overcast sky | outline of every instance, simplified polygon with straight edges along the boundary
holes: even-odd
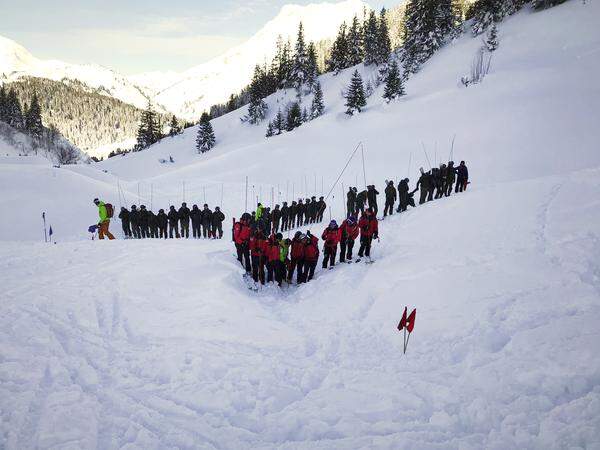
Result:
[[[74,63],[86,63],[93,62],[116,69],[126,74],[158,70],[163,71],[171,70],[182,71],[220,54],[229,48],[242,42],[259,30],[265,22],[274,17],[283,5],[290,3],[302,4],[319,3],[320,0],[92,0],[84,1],[66,0],[0,0],[0,34],[21,44],[35,56],[42,59],[57,59]],[[366,0],[374,8],[389,7],[397,4],[400,0]]]

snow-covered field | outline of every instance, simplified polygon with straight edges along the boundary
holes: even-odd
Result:
[[[351,74],[323,77],[327,114],[289,134],[264,140],[264,128],[239,124],[240,111],[213,121],[220,144],[205,156],[194,154],[195,129],[138,154],[113,158],[99,165],[53,168],[43,162],[13,156],[0,158],[0,244],[0,415],[0,448],[425,448],[429,449],[600,448],[600,159],[597,120],[600,109],[598,2],[571,2],[541,13],[522,13],[500,25],[500,47],[494,55],[492,71],[482,84],[462,89],[457,81],[467,72],[480,40],[463,37],[438,53],[407,85],[408,96],[393,105],[382,105],[378,87],[363,115],[347,119],[339,94]],[[224,241],[88,241],[86,228],[97,219],[91,199],[97,195],[119,207],[117,179],[128,204],[153,201],[154,209],[182,201],[184,180],[187,203],[222,203],[228,222],[244,208],[244,177],[249,176],[251,193],[270,204],[271,187],[275,199],[328,191],[358,141],[364,142],[368,183],[382,187],[384,179],[407,176],[409,158],[412,187],[419,166],[428,166],[419,143],[426,144],[431,162],[447,159],[450,139],[456,133],[455,160],[466,159],[473,183],[467,192],[421,206],[383,222],[372,265],[351,264],[318,274],[314,281],[301,287],[267,288],[255,295],[245,287],[227,231]],[[405,306],[417,308],[417,322],[406,356],[396,326]],[[57,245],[40,243],[42,210],[53,224]],[[362,167],[356,158],[341,181],[361,185]],[[339,185],[328,202],[339,219],[343,204]],[[281,93],[270,97],[271,115],[285,101]],[[157,163],[172,154],[175,164]]]

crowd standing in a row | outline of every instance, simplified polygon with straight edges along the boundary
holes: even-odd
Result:
[[[320,254],[319,239],[308,230],[304,233],[297,231],[292,239],[284,238],[279,229],[286,231],[294,228],[321,222],[326,205],[322,197],[315,204],[318,213],[306,213],[311,210],[302,200],[294,201],[289,208],[285,201],[281,210],[277,204],[272,212],[259,203],[253,213],[244,213],[238,221],[233,220],[233,236],[238,260],[255,283],[275,282],[281,286],[284,281],[291,283],[296,272],[296,284],[307,282],[313,278]],[[365,255],[371,262],[370,255],[372,241],[379,238],[377,190],[374,185],[370,185],[364,190],[359,192],[356,187],[350,187],[346,199],[346,218],[340,225],[333,219],[321,234],[323,242],[322,268],[332,268],[335,264],[339,246],[339,263],[352,261],[355,241],[360,235],[359,262]],[[421,169],[421,175],[414,190],[410,191],[408,178],[401,179],[396,187],[393,181],[386,180],[384,218],[395,211],[401,213],[410,206],[415,207],[414,192],[420,191],[420,204],[449,195],[453,192],[462,192],[468,185],[468,170],[463,160],[457,168],[451,161],[427,172]],[[396,200],[399,204],[395,210]]]

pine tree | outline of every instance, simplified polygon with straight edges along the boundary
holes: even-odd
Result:
[[[289,108],[288,108],[286,120],[286,125],[285,127],[286,131],[291,131],[295,128],[299,127],[302,123],[302,113],[298,102],[293,102]]]
[[[44,129],[42,123],[41,113],[41,109],[38,98],[36,93],[34,93],[30,106],[25,116],[25,129],[30,136],[36,141],[41,141],[43,134]]]
[[[285,129],[285,123],[284,119],[283,114],[279,108],[276,116],[273,121],[273,126],[275,134],[280,135]]]
[[[267,139],[268,137],[272,137],[275,133],[274,132],[274,127],[272,122],[270,121],[268,124],[265,137],[266,135]]]
[[[306,81],[307,85],[310,89],[312,91],[317,80],[319,73],[318,65],[317,60],[317,54],[315,46],[313,42],[309,43],[307,54]]]
[[[171,121],[169,135],[172,137],[181,133],[182,132],[181,128],[178,123],[176,118],[174,114]]]
[[[283,89],[287,88],[292,87],[293,83],[292,76],[293,60],[291,54],[291,45],[289,40],[284,44],[282,44],[280,54],[278,57],[277,78],[278,82],[278,88]]]
[[[486,39],[485,43],[488,50],[488,51],[492,52],[496,50],[497,49],[499,45],[497,37],[497,28],[495,24],[493,24],[488,33],[487,39]]]
[[[145,149],[163,137],[159,126],[157,115],[154,111],[150,102],[148,102],[146,110],[142,114],[140,124],[138,128],[136,148],[137,151]]]
[[[322,115],[324,111],[323,94],[320,82],[317,81],[315,85],[314,91],[314,95],[311,106],[311,112],[310,116],[312,120],[313,119]]]
[[[346,33],[346,24],[342,23],[338,32],[336,39],[333,44],[329,58],[326,63],[327,72],[333,72],[337,74],[342,70],[349,67],[347,58],[348,52],[348,43]]]
[[[251,83],[249,89],[250,102],[246,119],[250,124],[258,124],[265,118],[268,107],[263,100],[264,92],[262,69],[257,65],[255,69],[254,75]]]
[[[308,122],[310,119],[308,112],[305,106],[302,110],[301,121],[303,123]]]
[[[24,119],[20,101],[15,90],[11,89],[8,93],[6,99],[6,108],[7,120],[8,124],[17,129],[24,129]]]
[[[495,22],[499,22],[503,17],[503,0],[476,0],[471,7],[470,11],[473,17],[472,34],[476,36],[482,33],[491,25]]]
[[[378,28],[377,19],[374,11],[371,10],[368,18],[363,27],[363,36],[365,59],[365,65],[375,64],[377,62],[378,54]]]
[[[8,113],[7,112],[7,103],[8,105],[7,93],[3,85],[1,86],[0,87],[0,121],[5,122],[7,122]]]
[[[365,105],[366,107],[366,101],[364,89],[362,79],[357,69],[355,71],[351,79],[351,83],[348,89],[346,96],[346,103],[345,105],[347,108],[346,114],[353,115],[355,111],[360,113]]]
[[[215,146],[215,137],[213,129],[208,114],[203,113],[200,120],[196,142],[196,148],[199,153],[203,153],[208,151]]]
[[[385,99],[389,102],[395,99],[400,96],[405,95],[403,83],[399,73],[399,69],[397,61],[395,59],[391,62],[385,81],[385,85],[383,97]]]
[[[347,42],[348,49],[347,60],[348,67],[351,67],[355,65],[359,64],[363,61],[364,57],[363,46],[363,39],[361,27],[357,16],[355,15],[352,21],[352,23],[348,31]]]
[[[384,65],[388,62],[391,51],[391,44],[387,22],[386,9],[382,8],[380,15],[377,29],[376,52],[376,56],[375,63],[378,65]]]
[[[304,35],[302,22],[300,22],[298,30],[292,67],[291,78],[292,84],[297,91],[300,92],[307,79],[307,75],[308,57],[304,39]]]

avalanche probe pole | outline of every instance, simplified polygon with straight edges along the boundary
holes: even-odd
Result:
[[[47,243],[48,242],[47,237],[46,223],[45,218],[45,212],[43,212],[42,215],[44,231],[45,242]]]
[[[408,179],[410,175],[410,171],[412,159],[412,150],[409,155],[409,161],[408,166],[407,177]]]
[[[248,210],[247,206],[248,198],[248,176],[246,176],[245,181],[245,211],[247,214]]]
[[[427,153],[423,142],[421,140],[421,142],[423,149],[425,155],[429,165],[431,171],[432,167]]]
[[[454,142],[455,140],[456,134],[454,134],[452,140],[451,144],[451,148],[449,157],[449,161],[452,161],[453,153]]]
[[[367,188],[366,173],[364,155],[364,146],[361,142],[362,163],[363,167],[363,172],[365,187],[366,190]]]

